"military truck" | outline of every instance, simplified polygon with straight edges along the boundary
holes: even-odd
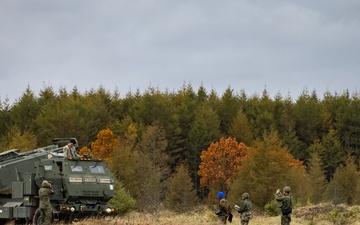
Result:
[[[55,138],[52,145],[22,153],[19,149],[13,149],[0,153],[0,224],[4,224],[11,219],[17,224],[28,224],[32,222],[35,225],[40,224],[40,214],[38,208],[39,204],[38,191],[43,180],[48,180],[52,185],[54,192],[50,197],[52,212],[54,221],[72,222],[76,218],[80,219],[87,216],[98,215],[112,215],[116,210],[106,204],[114,196],[114,177],[103,160],[90,157],[90,155],[85,155],[79,158],[64,158],[62,152],[63,146],[73,139],[77,142],[75,138]]]

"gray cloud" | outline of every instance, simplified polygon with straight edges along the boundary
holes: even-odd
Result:
[[[262,93],[265,87],[272,96],[279,92],[285,95],[289,94],[295,98],[306,88],[317,91],[320,97],[325,91],[340,92],[345,90],[356,91],[359,83],[360,59],[360,26],[360,2],[354,0],[306,1],[239,1],[235,0],[225,1],[204,0],[196,1],[167,1],[163,0],[123,1],[106,0],[102,1],[84,0],[80,1],[6,0],[0,2],[0,28],[2,32],[0,39],[0,100],[8,97],[11,101],[20,97],[27,86],[37,93],[46,84],[50,84],[56,90],[60,87],[71,89],[75,86],[82,92],[101,85],[110,90],[118,89],[122,95],[138,88],[143,92],[151,85],[161,89],[178,90],[185,83],[191,83],[195,89],[202,84],[209,91],[214,88],[220,94],[230,85],[235,91],[245,90],[247,94]]]

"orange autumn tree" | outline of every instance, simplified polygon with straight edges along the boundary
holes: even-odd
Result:
[[[91,149],[86,146],[82,147],[79,151],[78,154],[82,156],[85,154],[91,154],[92,153]]]
[[[200,184],[210,189],[210,190],[228,192],[233,181],[237,176],[239,168],[247,154],[247,146],[243,143],[237,143],[236,138],[232,138],[221,138],[219,142],[212,143],[208,149],[203,151],[200,157],[202,161],[199,166],[198,174],[201,176],[200,180]]]
[[[91,147],[94,157],[99,158],[105,159],[108,162],[115,148],[118,143],[118,139],[114,138],[114,136],[113,132],[109,129],[104,129],[99,132],[97,136],[97,140],[93,142],[92,141]]]

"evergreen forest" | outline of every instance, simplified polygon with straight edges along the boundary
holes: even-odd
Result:
[[[156,88],[150,87],[142,93],[138,90],[121,96],[117,91],[111,92],[102,87],[81,93],[75,87],[69,92],[64,87],[56,91],[49,85],[36,94],[29,87],[12,103],[5,99],[0,101],[0,152],[12,149],[19,149],[23,152],[51,144],[54,137],[74,137],[78,140],[80,152],[91,152],[106,159],[117,180],[117,191],[112,203],[124,212],[134,209],[156,211],[160,206],[183,212],[198,204],[215,202],[217,191],[224,191],[229,199],[235,204],[240,204],[242,192],[248,192],[255,208],[262,210],[272,202],[276,190],[287,185],[291,187],[291,192],[297,205],[315,204],[323,202],[331,202],[335,204],[360,204],[360,97],[359,93],[350,93],[346,90],[342,93],[325,92],[320,96],[316,92],[305,89],[296,99],[278,94],[271,98],[265,89],[260,95],[249,95],[244,90],[237,91],[229,87],[222,93],[200,87],[195,91],[191,85],[184,85],[176,91],[160,91]]]

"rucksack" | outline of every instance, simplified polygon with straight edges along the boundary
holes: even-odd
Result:
[[[282,208],[281,210],[283,215],[290,215],[288,214],[292,213],[292,207],[290,206],[286,208]]]
[[[290,196],[290,203],[288,207],[286,208],[281,208],[282,214],[285,215],[290,215],[288,214],[292,213],[292,201]]]
[[[248,212],[243,212],[241,215],[241,220],[248,221],[252,219],[253,217],[253,215],[251,211],[246,211]]]

